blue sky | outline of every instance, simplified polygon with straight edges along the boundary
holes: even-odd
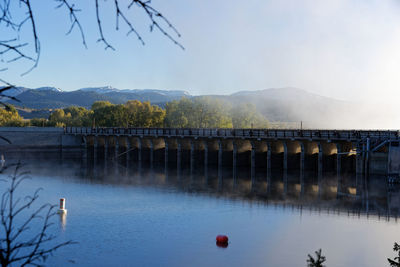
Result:
[[[33,0],[33,7],[36,12],[42,50],[39,66],[26,76],[20,76],[30,65],[21,62],[8,65],[9,69],[4,77],[12,83],[28,87],[55,86],[65,90],[72,90],[84,87],[109,85],[119,88],[149,88],[186,90],[193,94],[226,94],[241,90],[255,90],[277,87],[293,86],[323,95],[348,100],[387,101],[388,96],[398,96],[400,57],[400,7],[397,0],[341,0],[323,1],[289,0],[249,0],[245,2],[230,0],[186,0],[152,1],[153,5],[169,18],[182,34],[180,41],[187,50],[182,50],[156,31],[149,33],[147,20],[138,9],[131,11],[132,20],[144,37],[146,45],[142,46],[133,35],[126,37],[126,29],[114,32],[115,14],[110,10],[112,1],[105,2],[102,14],[106,35],[117,51],[105,50],[102,44],[96,42],[98,34],[94,10],[94,0],[75,1],[82,10],[79,14],[86,34],[88,49],[83,47],[77,29],[70,35],[65,35],[69,27],[68,15],[64,9],[54,9],[56,3],[50,0]],[[30,37],[28,24],[21,34],[21,39]],[[130,1],[120,1],[126,4]]]

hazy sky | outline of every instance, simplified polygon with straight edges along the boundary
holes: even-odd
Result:
[[[187,50],[182,50],[156,31],[148,34],[148,23],[137,9],[133,12],[134,22],[145,39],[146,45],[142,46],[133,35],[126,37],[126,28],[114,33],[115,18],[113,12],[104,12],[105,33],[117,51],[105,50],[101,43],[96,43],[98,35],[94,14],[94,0],[77,1],[89,49],[82,46],[78,30],[66,36],[69,25],[68,14],[62,9],[53,9],[56,5],[53,1],[33,0],[33,6],[37,14],[37,21],[42,50],[39,66],[25,77],[19,77],[29,66],[18,63],[10,64],[6,77],[11,82],[28,87],[55,86],[65,90],[71,90],[83,87],[110,85],[119,88],[150,88],[186,90],[193,94],[226,94],[240,90],[255,90],[277,87],[293,86],[323,95],[354,101],[396,101],[400,94],[398,88],[400,84],[400,2],[385,0],[333,0],[325,1],[309,0],[249,0],[245,1],[225,0],[171,0],[167,1],[153,0],[152,4],[166,15],[182,34],[181,42]],[[28,25],[21,38],[28,38]],[[113,1],[107,1],[108,11]]]

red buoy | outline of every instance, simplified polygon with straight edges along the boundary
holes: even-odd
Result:
[[[217,245],[224,245],[228,244],[228,237],[225,235],[219,235],[216,237],[216,241]]]

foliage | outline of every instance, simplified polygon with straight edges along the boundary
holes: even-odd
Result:
[[[138,100],[131,100],[123,104],[113,104],[108,101],[98,101],[93,103],[90,110],[83,107],[72,106],[67,108],[53,110],[48,119],[38,119],[24,120],[19,116],[17,110],[11,105],[8,112],[5,108],[0,110],[0,126],[7,126],[66,127],[64,126],[89,127],[95,126],[102,127],[162,127],[185,128],[267,128],[269,124],[267,119],[258,112],[253,104],[244,104],[233,107],[229,104],[220,100],[209,97],[197,97],[192,99],[184,98],[166,103],[165,109],[146,101],[142,102]]]
[[[232,121],[229,112],[229,108],[222,101],[208,97],[198,97],[193,99],[183,98],[178,101],[173,101],[166,104],[166,112],[165,125],[166,127],[189,128],[232,128]]]
[[[141,102],[137,100],[129,101],[125,104],[127,115],[127,125],[134,127],[163,127],[164,120],[166,113],[163,109],[158,106],[149,104],[151,102]]]
[[[163,126],[165,114],[165,110],[155,105],[151,105],[150,102],[142,102],[137,100],[133,100],[124,104],[116,105],[110,103],[106,101],[95,102],[92,106],[92,116],[96,126],[107,127],[159,127]]]
[[[25,126],[26,124],[20,116],[15,108],[11,105],[6,105],[5,108],[1,108],[0,111],[0,126]]]
[[[231,108],[232,123],[234,128],[268,128],[269,124],[267,119],[258,112],[255,105],[250,103],[245,103]]]
[[[59,125],[72,126],[84,126],[88,127],[91,126],[92,122],[92,116],[93,112],[82,107],[80,107],[73,106],[63,109],[57,109],[53,111],[49,117],[49,123],[47,124],[54,126],[58,124]]]
[[[400,267],[400,245],[395,242],[394,245],[393,249],[396,253],[397,251],[398,256],[397,256],[392,259],[389,258],[387,259],[391,267]]]
[[[29,122],[30,126],[40,127],[44,127],[53,126],[47,119],[41,118],[31,118]]]
[[[109,106],[110,106],[114,105],[108,101],[97,101],[93,103],[91,107],[92,110],[94,111],[94,110]]]
[[[268,120],[257,111],[255,106],[248,103],[233,107],[223,101],[209,97],[197,97],[193,99],[182,98],[180,101],[173,101],[166,104],[166,113],[165,126],[170,127],[207,128],[248,128],[252,127],[264,128],[268,128]]]
[[[26,265],[39,266],[56,250],[67,245],[73,244],[72,240],[60,243],[55,243],[55,236],[49,233],[49,229],[52,225],[51,219],[55,214],[55,205],[45,204],[35,208],[36,202],[39,196],[38,193],[40,189],[36,190],[33,195],[28,196],[23,199],[17,197],[17,190],[22,181],[28,178],[28,173],[21,171],[21,165],[17,164],[13,173],[8,179],[2,179],[3,182],[9,182],[9,186],[2,195],[0,206],[0,262],[2,266],[7,266],[11,265],[26,266]],[[38,228],[32,227],[41,222],[41,226],[38,231],[32,230]],[[25,216],[27,212],[29,212],[30,216]]]
[[[126,126],[127,124],[127,116],[126,109],[124,105],[111,105],[109,106],[105,106],[101,108],[99,108],[95,110],[93,115],[95,120],[96,126],[100,126],[117,127]]]
[[[322,264],[326,261],[326,257],[322,255],[321,249],[317,250],[319,251],[315,251],[316,256],[315,260],[310,254],[308,254],[307,265],[309,267],[324,267],[326,266]]]

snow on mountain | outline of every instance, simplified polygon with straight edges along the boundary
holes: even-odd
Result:
[[[149,89],[119,89],[109,86],[106,86],[102,87],[93,87],[83,88],[79,89],[79,90],[87,92],[95,92],[101,94],[105,94],[114,92],[127,93],[135,94],[139,95],[150,94],[156,94],[168,96],[190,96],[190,95],[187,91],[179,90],[171,90]]]
[[[78,90],[86,92],[95,92],[101,94],[103,94],[111,92],[116,92],[120,91],[119,89],[109,86],[105,86],[103,87],[90,87],[78,89]]]
[[[52,87],[40,87],[33,90],[42,91],[52,91],[59,92],[63,92],[60,88]]]

